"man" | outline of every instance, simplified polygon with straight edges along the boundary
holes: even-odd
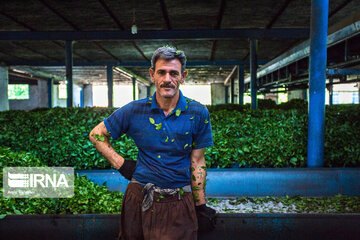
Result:
[[[209,113],[206,107],[197,102],[183,96],[179,88],[187,76],[186,65],[186,58],[183,52],[167,46],[156,49],[151,60],[152,66],[149,70],[152,81],[156,86],[156,91],[153,96],[132,102],[119,109],[92,130],[90,134],[90,139],[100,153],[126,178],[131,181],[128,186],[124,196],[121,216],[120,239],[183,239],[196,239],[198,227],[200,231],[208,231],[214,228],[215,210],[206,206],[205,197],[205,187],[206,167],[204,155],[204,148],[213,145]],[[109,135],[115,139],[119,138],[123,133],[133,138],[138,148],[138,157],[137,161],[126,160],[113,149],[108,140]],[[106,141],[96,141],[98,135],[104,136]]]

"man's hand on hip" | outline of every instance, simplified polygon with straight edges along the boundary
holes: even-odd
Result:
[[[136,165],[136,161],[126,160],[125,159],[123,165],[117,170],[119,171],[121,175],[123,175],[126,179],[131,180],[134,172],[135,170]]]
[[[207,232],[211,231],[215,228],[216,220],[216,212],[215,210],[211,208],[206,206],[206,204],[201,204],[203,205],[195,206],[195,207],[198,220],[198,227],[199,227],[198,231],[201,232]]]

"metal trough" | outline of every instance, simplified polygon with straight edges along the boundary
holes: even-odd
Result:
[[[337,239],[360,239],[360,214],[218,214],[217,226],[213,232],[199,234],[199,239],[207,240],[218,239],[225,240],[229,239],[254,240],[261,240],[272,239],[283,240],[302,239],[313,240],[324,239],[328,240]],[[87,214],[83,215],[13,215],[7,216],[0,221],[0,239],[9,239],[13,240],[22,239],[53,239],[51,240],[76,239],[90,240],[94,239],[111,240],[117,239],[120,221],[120,215],[116,214],[109,215],[93,214]]]

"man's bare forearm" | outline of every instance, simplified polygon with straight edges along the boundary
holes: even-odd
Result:
[[[109,141],[109,137],[110,135],[107,131],[103,122],[102,122],[93,129],[90,133],[89,139],[102,156],[103,156],[109,161],[111,165],[118,169],[122,166],[124,162],[124,158],[117,153]]]
[[[206,172],[206,167],[205,158],[203,154],[200,154],[200,156],[195,155],[194,157],[192,153],[191,162],[191,183],[193,196],[195,204],[196,206],[201,205],[206,203],[205,198],[205,192]]]

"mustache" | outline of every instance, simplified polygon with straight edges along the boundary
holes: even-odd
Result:
[[[159,86],[162,88],[175,88],[175,86],[171,83],[164,83]]]

